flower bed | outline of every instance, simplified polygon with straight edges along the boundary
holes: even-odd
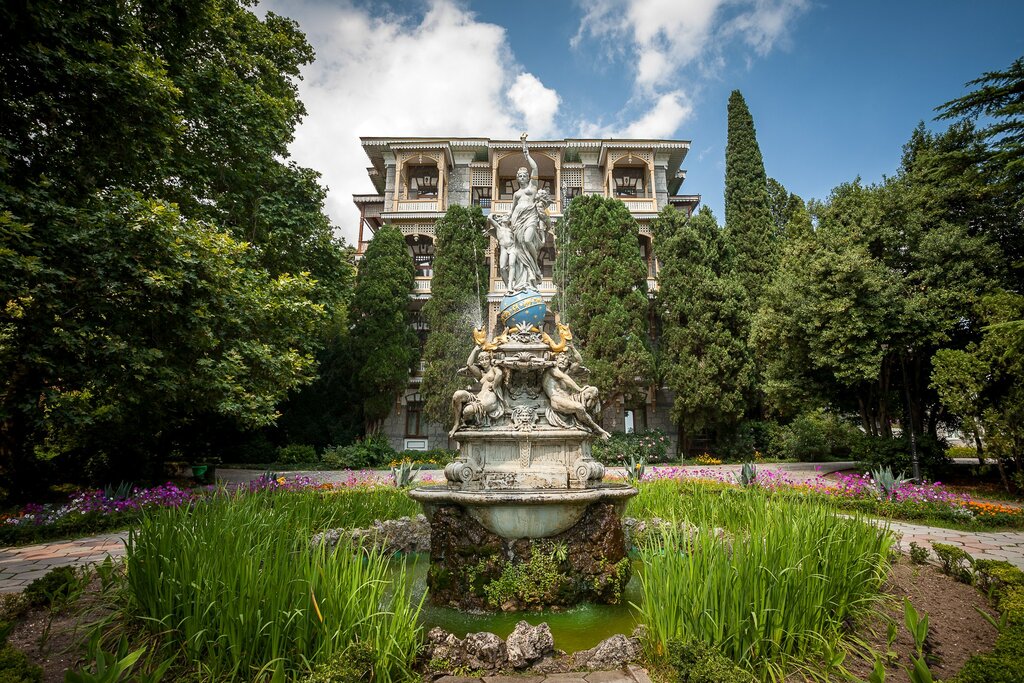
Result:
[[[758,469],[755,485],[785,496],[800,496],[824,500],[845,509],[896,519],[941,522],[971,529],[996,528],[1024,528],[1024,508],[1007,505],[974,501],[968,495],[951,490],[940,482],[920,483],[904,482],[894,489],[892,497],[887,498],[881,495],[871,475],[838,473],[828,478],[821,476],[809,481],[797,481],[784,472]],[[674,466],[664,467],[657,466],[648,468],[641,481],[654,481],[668,479],[700,480],[716,482],[720,485],[738,486],[735,474],[730,470],[707,467],[698,469]]]
[[[214,496],[240,491],[252,493],[267,491],[346,491],[354,489],[394,488],[389,482],[369,480],[367,472],[351,472],[342,482],[322,483],[308,476],[285,477],[267,474],[247,483],[229,487],[205,486],[192,489],[179,487],[170,483],[146,489],[137,487],[125,495],[119,496],[100,490],[79,491],[62,504],[28,504],[14,512],[0,515],[0,545],[23,545],[62,537],[87,535],[125,528],[137,522],[142,511],[163,508],[175,508],[197,504]],[[418,510],[418,506],[410,502],[410,510]]]

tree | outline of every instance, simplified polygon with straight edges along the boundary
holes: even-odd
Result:
[[[293,22],[269,13],[262,20],[238,2],[211,0],[132,6],[110,0],[71,5],[48,0],[0,8],[0,215],[11,276],[0,291],[5,309],[5,381],[0,392],[0,457],[7,468],[25,469],[39,453],[122,454],[131,461],[181,448],[192,457],[210,432],[264,425],[275,418],[275,402],[314,374],[309,360],[323,339],[322,328],[348,294],[346,253],[323,213],[323,191],[314,172],[283,162],[294,127],[303,113],[294,82],[313,52]],[[210,383],[210,400],[167,388],[188,358],[196,376]],[[236,282],[251,288],[248,298],[224,280],[229,270]],[[155,243],[127,250],[139,235],[149,235]],[[138,292],[156,288],[145,301],[134,299]],[[270,329],[262,321],[275,317],[280,328]],[[193,354],[174,346],[191,342]],[[146,404],[145,420],[133,410]],[[210,337],[191,341],[191,333]]]
[[[965,96],[949,101],[937,108],[940,113],[938,119],[957,119],[972,121],[983,115],[995,120],[980,131],[981,137],[986,144],[980,154],[981,168],[989,185],[986,192],[994,197],[990,207],[1002,209],[1001,220],[991,222],[986,229],[1001,246],[1012,269],[1009,273],[1012,288],[1019,293],[1024,291],[1024,220],[1024,57],[1016,59],[1006,70],[985,73],[966,85],[977,87]]]
[[[173,206],[140,197],[136,192],[108,193],[73,209],[53,204],[27,206],[7,200],[8,212],[0,215],[0,259],[6,274],[0,294],[6,303],[0,335],[0,359],[5,379],[0,405],[3,424],[3,467],[18,487],[32,491],[41,460],[72,456],[67,474],[84,473],[103,478],[108,467],[119,467],[123,477],[146,476],[149,456],[175,448],[205,415],[215,415],[248,429],[270,424],[276,417],[276,405],[288,391],[311,379],[315,367],[309,338],[314,337],[326,311],[309,297],[314,284],[307,275],[271,275],[264,270],[248,267],[252,247],[200,222],[182,217]],[[35,217],[34,225],[20,220],[23,211]]]
[[[680,426],[680,452],[688,452],[687,441],[694,434],[709,428],[722,431],[732,428],[743,415],[752,374],[749,353],[744,333],[748,328],[748,307],[744,292],[733,271],[733,256],[710,209],[705,206],[691,219],[670,207],[664,209],[652,225],[655,237],[654,250],[661,264],[656,306],[662,329],[659,347],[659,371],[663,384],[675,393],[671,417]]]
[[[435,226],[435,254],[430,298],[423,307],[423,313],[430,329],[424,354],[425,367],[421,389],[425,404],[424,413],[432,421],[446,426],[450,421],[452,395],[466,383],[456,372],[464,364],[474,344],[471,332],[474,326],[486,326],[485,314],[487,282],[486,256],[489,242],[485,234],[485,219],[479,207],[451,206]]]
[[[762,305],[756,314],[751,339],[764,361],[764,387],[769,404],[780,416],[791,417],[802,410],[830,403],[861,412],[869,434],[889,427],[884,402],[880,416],[873,413],[881,393],[888,396],[889,378],[881,372],[890,332],[898,323],[898,314],[893,308],[897,290],[888,270],[871,256],[859,226],[876,221],[879,213],[877,191],[855,183],[837,187],[828,203],[818,208],[818,230],[786,242],[775,277],[765,291]],[[854,398],[853,406],[843,403],[845,395]]]
[[[411,329],[408,308],[409,296],[413,289],[415,268],[401,232],[395,227],[386,225],[376,231],[359,266],[351,310],[351,339],[353,356],[357,359],[358,377],[363,414],[368,433],[376,431],[382,420],[390,414],[396,398],[407,386],[410,371],[418,355],[415,335]]]
[[[966,420],[970,420],[973,433],[978,440],[979,455],[983,439],[989,457],[995,458],[1006,489],[1024,489],[1024,321],[1024,296],[1001,292],[985,298],[980,304],[986,325],[981,341],[964,349],[942,349],[936,355],[931,380],[943,403]]]
[[[979,324],[974,312],[979,301],[997,285],[1002,259],[989,238],[977,227],[992,210],[986,200],[985,183],[970,160],[975,139],[968,128],[954,126],[936,137],[919,127],[904,150],[904,163],[898,175],[878,185],[864,187],[858,182],[837,187],[827,202],[816,205],[817,229],[786,244],[779,270],[755,322],[754,340],[766,359],[766,390],[775,406],[822,403],[859,412],[866,432],[891,437],[890,419],[898,415],[918,433],[936,437],[938,424],[949,417],[929,383],[932,359],[939,348],[962,348],[978,335]]]
[[[572,199],[567,217],[559,221],[555,281],[567,283],[557,302],[563,321],[571,325],[585,361],[592,371],[591,380],[608,397],[620,397],[628,404],[640,400],[654,377],[654,364],[649,342],[648,323],[649,304],[646,283],[647,269],[640,255],[637,224],[621,201],[596,195],[587,195]]]
[[[726,153],[725,203],[725,235],[736,255],[736,270],[746,291],[753,311],[759,304],[761,293],[773,273],[777,258],[776,231],[770,209],[767,178],[761,153],[757,141],[753,120],[742,94],[737,90],[731,93],[728,105],[728,131]]]

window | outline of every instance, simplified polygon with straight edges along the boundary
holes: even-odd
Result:
[[[567,202],[571,201],[575,197],[580,195],[582,191],[582,187],[567,187],[563,188],[565,200]]]
[[[415,277],[432,277],[432,264],[434,256],[434,246],[432,241],[429,237],[417,236],[413,236],[413,241],[411,247],[413,254],[413,259],[416,270]]]
[[[472,206],[479,206],[485,210],[489,209],[491,206],[491,187],[472,187]]]
[[[613,169],[612,176],[614,188],[614,196],[619,197],[638,197],[645,196],[645,168],[641,167],[617,167]]]
[[[406,402],[405,423],[405,437],[421,437],[426,436],[423,415],[423,402],[418,393],[409,397]]]
[[[415,199],[436,198],[438,193],[438,181],[439,175],[437,167],[432,165],[416,165],[406,167],[406,173],[408,180],[408,199]]]

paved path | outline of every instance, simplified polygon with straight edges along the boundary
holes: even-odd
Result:
[[[77,539],[57,541],[37,545],[0,548],[0,593],[20,592],[32,581],[42,576],[52,569],[61,566],[101,563],[107,556],[118,557],[124,555],[124,540],[127,536],[127,531]]]

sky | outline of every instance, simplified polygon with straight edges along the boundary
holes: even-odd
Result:
[[[969,91],[964,84],[986,72],[1002,70],[1024,54],[1024,3],[1019,0],[566,0],[502,2],[495,0],[262,0],[258,8],[295,19],[318,54],[316,61],[304,69],[299,91],[308,111],[290,148],[294,161],[319,171],[329,191],[326,208],[339,233],[351,245],[357,238],[358,216],[350,195],[375,192],[365,171],[369,163],[359,143],[359,136],[472,136],[513,139],[528,130],[531,139],[574,137],[640,137],[691,140],[681,194],[698,194],[722,222],[728,95],[740,89],[753,116],[767,173],[804,199],[826,199],[834,186],[860,178],[869,184],[897,171],[903,146],[920,120],[933,131],[948,125],[934,120],[934,108]]]

